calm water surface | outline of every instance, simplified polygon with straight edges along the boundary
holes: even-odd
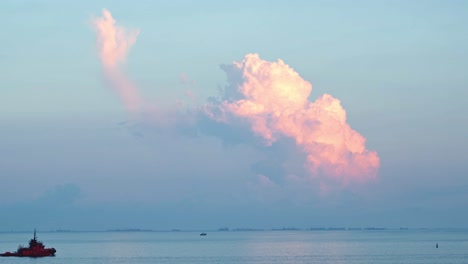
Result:
[[[468,263],[468,230],[393,230],[373,231],[358,230],[354,231],[288,231],[228,232],[208,231],[205,237],[198,236],[200,232],[98,232],[38,233],[39,240],[49,247],[56,247],[57,257],[31,259],[27,258],[0,258],[0,263],[79,263],[83,264],[100,263],[201,263],[205,264],[218,263],[251,263],[255,264],[266,263],[370,263],[374,264],[387,263]],[[33,234],[26,233],[0,233],[0,251],[14,251],[20,243],[26,245]],[[439,249],[435,248],[435,243],[439,243]]]

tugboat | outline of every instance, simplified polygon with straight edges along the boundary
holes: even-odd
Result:
[[[35,229],[34,231],[34,237],[29,242],[29,247],[24,247],[20,245],[18,248],[17,252],[6,252],[2,254],[0,254],[1,257],[38,257],[55,256],[56,250],[55,248],[45,248],[44,244],[41,242],[37,240],[36,231]]]

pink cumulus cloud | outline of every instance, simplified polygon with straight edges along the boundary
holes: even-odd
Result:
[[[312,91],[312,85],[281,60],[271,62],[263,60],[256,54],[247,54],[243,61],[234,63],[226,68],[231,84],[235,86],[237,94],[230,99],[226,99],[216,106],[210,105],[204,108],[209,117],[220,122],[230,123],[235,119],[246,120],[250,125],[252,131],[263,139],[266,145],[270,145],[282,137],[292,138],[299,149],[305,153],[307,157],[306,167],[312,177],[330,177],[346,184],[355,181],[362,182],[376,178],[380,162],[377,152],[366,149],[364,137],[350,127],[346,119],[346,113],[339,100],[327,94],[322,95],[314,102],[310,102],[308,98]],[[241,80],[236,83],[230,76],[239,76]]]
[[[92,23],[96,33],[98,54],[101,61],[104,73],[112,88],[115,89],[127,110],[132,111],[136,111],[141,108],[143,101],[136,86],[129,80],[121,70],[119,66],[125,62],[128,51],[135,43],[140,30],[139,29],[129,30],[117,25],[109,10],[103,9],[102,16],[93,19]]]

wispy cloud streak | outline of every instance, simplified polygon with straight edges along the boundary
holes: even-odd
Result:
[[[97,17],[92,20],[93,26],[96,32],[98,53],[103,67],[104,74],[112,89],[115,89],[127,110],[133,112],[138,111],[142,106],[143,101],[136,86],[130,81],[120,69],[120,65],[125,62],[128,51],[135,43],[140,30],[139,29],[131,30],[126,29],[117,25],[109,10],[103,9],[101,17]]]

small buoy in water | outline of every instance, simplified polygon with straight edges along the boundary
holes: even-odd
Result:
[[[436,243],[436,248],[438,248],[438,243]]]

